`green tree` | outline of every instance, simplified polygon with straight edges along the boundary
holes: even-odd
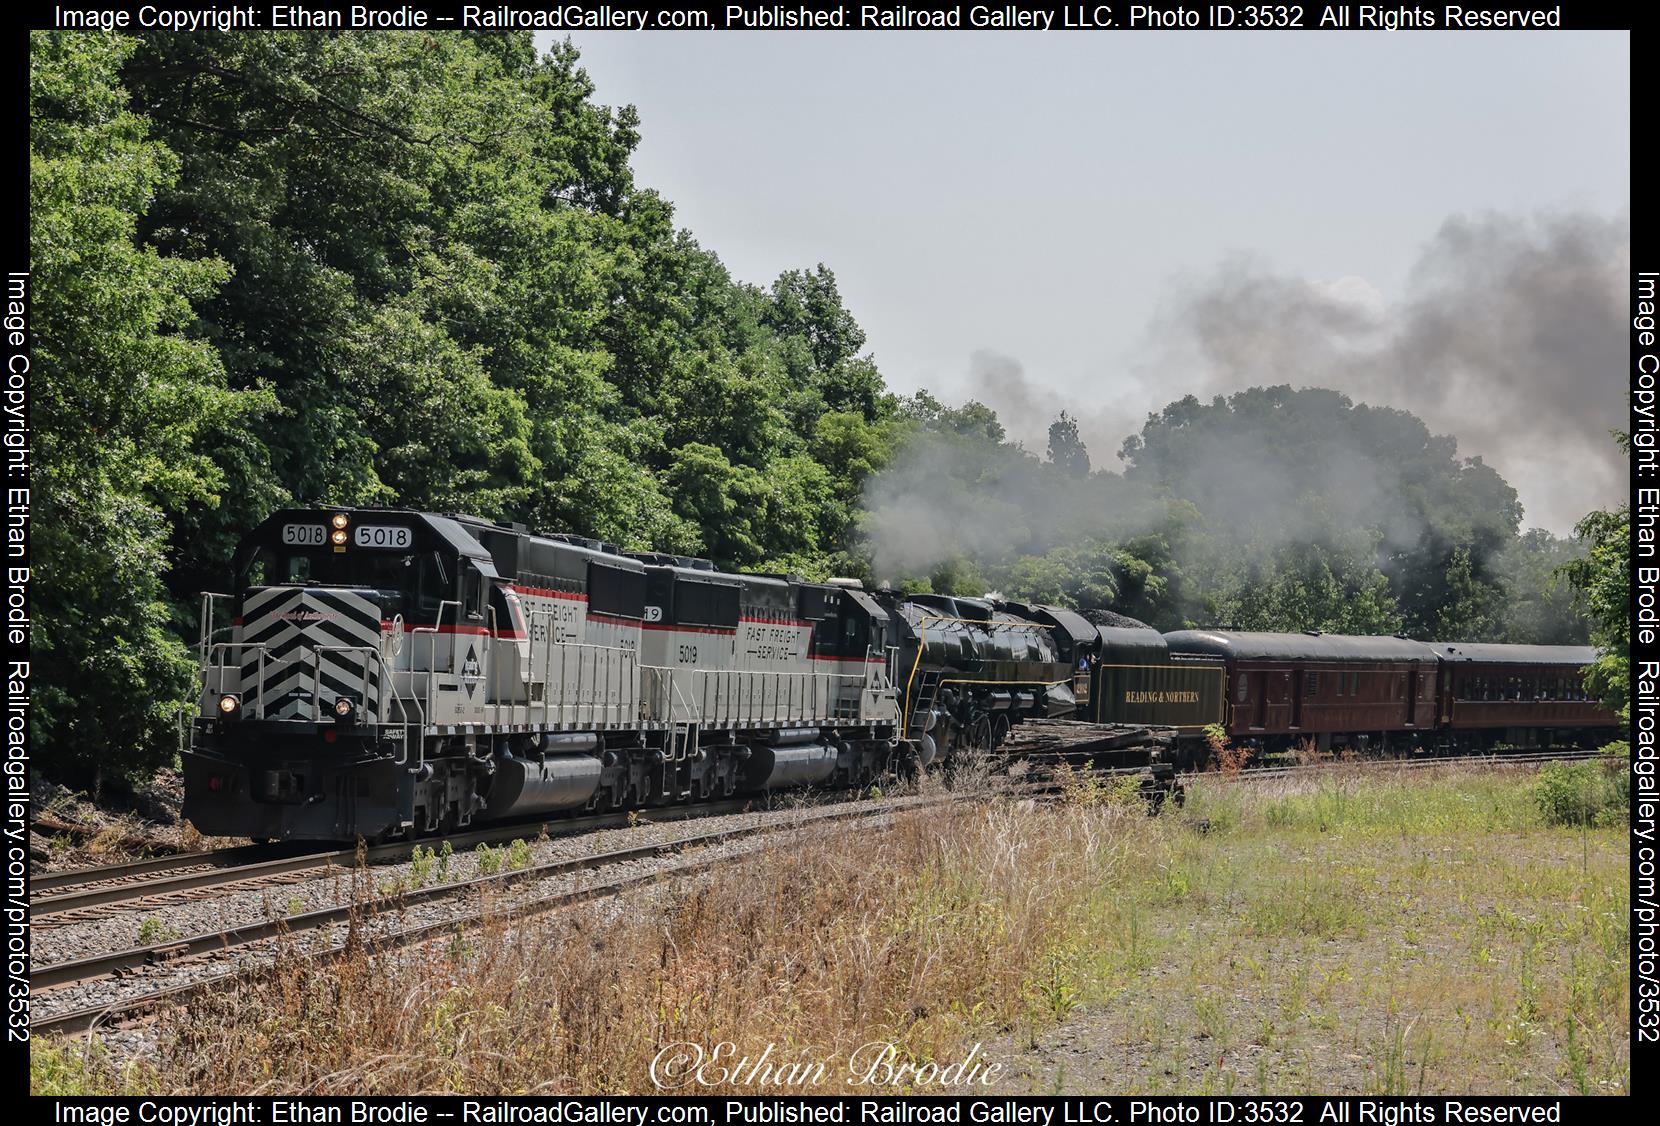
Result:
[[[726,562],[830,553],[846,541],[853,509],[833,488],[804,488],[817,419],[830,412],[878,421],[888,402],[860,330],[825,267],[784,273],[768,290],[736,283],[715,256],[674,225],[670,202],[635,184],[629,163],[639,132],[636,112],[595,105],[592,85],[568,43],[538,59],[529,36],[229,34],[147,35],[123,72],[136,97],[183,162],[183,175],[149,210],[144,236],[173,251],[217,255],[238,264],[237,276],[203,307],[234,387],[270,386],[284,409],[253,441],[217,440],[234,503],[185,514],[180,594],[217,579],[235,532],[286,499],[445,506],[672,551],[702,545]],[[729,510],[714,495],[739,505],[749,527],[729,531],[710,522]]]
[[[1590,625],[1577,603],[1573,586],[1561,573],[1563,568],[1584,556],[1584,546],[1576,539],[1559,538],[1545,529],[1529,529],[1501,554],[1497,568],[1506,586],[1506,603],[1503,613],[1503,641],[1522,644],[1588,644]]]
[[[1080,437],[1077,420],[1063,410],[1050,426],[1048,432],[1047,453],[1049,462],[1068,477],[1079,479],[1089,476],[1091,463],[1087,448]]]
[[[205,434],[245,427],[265,396],[227,392],[215,350],[201,339],[195,309],[231,276],[226,263],[212,256],[165,254],[136,240],[139,218],[158,192],[173,184],[179,162],[130,108],[117,71],[134,44],[114,35],[41,31],[30,35],[30,256],[34,290],[32,419],[35,433],[32,662],[37,685],[32,728],[43,766],[80,782],[165,761],[173,752],[194,666],[173,625],[161,578],[168,569],[168,519],[186,506],[216,504],[225,478],[202,447]]]
[[[1150,416],[1140,433],[1125,440],[1119,456],[1126,464],[1126,479],[1192,502],[1205,522],[1213,566],[1225,567],[1244,550],[1262,577],[1288,566],[1286,574],[1304,593],[1284,604],[1314,613],[1313,591],[1373,591],[1355,536],[1375,542],[1370,563],[1387,579],[1387,598],[1364,597],[1353,612],[1336,615],[1384,628],[1394,622],[1413,637],[1491,640],[1501,635],[1506,586],[1497,561],[1515,539],[1522,514],[1513,488],[1479,458],[1459,459],[1454,438],[1431,434],[1423,422],[1407,412],[1358,404],[1334,390],[1256,387],[1203,404],[1191,395]],[[1336,585],[1285,552],[1303,544],[1337,546],[1350,557],[1331,568]]]
[[[741,283],[674,221],[671,203],[633,181],[638,114],[599,105],[569,43],[539,57],[529,34],[154,33],[139,37],[49,36],[31,40],[32,236],[41,314],[41,490],[42,580],[43,730],[78,761],[156,761],[190,688],[185,650],[198,590],[222,588],[234,543],[244,530],[284,503],[373,503],[460,510],[602,537],[632,548],[708,552],[725,566],[784,566],[818,575],[847,566],[861,481],[886,463],[893,402],[827,267],[783,273],[769,288]],[[110,703],[75,711],[71,690],[99,660],[112,662]]]
[[[761,322],[772,330],[781,343],[780,354],[792,385],[813,390],[826,410],[857,413],[867,419],[875,419],[885,403],[883,382],[872,358],[859,354],[867,339],[864,332],[844,306],[833,273],[821,263],[813,270],[788,271],[775,280]]]
[[[1629,503],[1612,510],[1593,510],[1574,529],[1588,547],[1587,555],[1564,566],[1561,571],[1583,600],[1591,622],[1591,639],[1600,652],[1587,674],[1587,686],[1630,727],[1630,661],[1631,639],[1630,595],[1631,532]],[[1617,434],[1616,439],[1629,454],[1629,435]]]

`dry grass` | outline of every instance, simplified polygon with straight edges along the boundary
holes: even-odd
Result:
[[[1545,829],[1522,775],[1377,778],[1336,765],[1316,780],[1195,786],[1186,812],[1151,819],[1119,787],[1075,779],[1069,800],[1049,806],[1003,800],[900,816],[893,828],[825,831],[688,880],[515,925],[502,918],[439,945],[377,959],[366,950],[327,968],[301,963],[160,1021],[155,1055],[117,1073],[74,1044],[35,1046],[35,1091],[398,1093],[402,1092],[651,1092],[652,1061],[670,1044],[732,1045],[724,1066],[772,1051],[756,1074],[726,1077],[707,1067],[699,1093],[848,1089],[849,1058],[864,1044],[892,1042],[898,1062],[957,1061],[977,1042],[1004,1070],[1004,1090],[1357,1090],[1623,1090],[1629,1082],[1625,848],[1617,831]]]
[[[120,798],[98,803],[89,795],[36,779],[33,792],[36,814],[31,820],[31,857],[49,871],[120,863],[152,855],[196,851],[247,843],[246,839],[206,838],[181,818],[182,779],[176,771],[162,770],[148,782]]]
[[[1211,768],[1231,778],[1237,776],[1253,757],[1254,749],[1246,744],[1234,744],[1220,725],[1212,725],[1204,731],[1210,751]]]

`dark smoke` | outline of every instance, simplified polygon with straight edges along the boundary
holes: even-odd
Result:
[[[1038,457],[1045,456],[1049,426],[1063,410],[1077,419],[1080,435],[1096,467],[1113,465],[1113,456],[1126,435],[1139,428],[1143,415],[1157,404],[1137,402],[1133,405],[1099,406],[1093,400],[1100,390],[1086,387],[1068,394],[1030,381],[1019,359],[983,348],[970,355],[968,396],[994,408],[1011,441],[1017,441]]]
[[[1434,432],[1454,435],[1464,456],[1480,455],[1518,488],[1530,523],[1563,533],[1585,512],[1624,496],[1628,469],[1607,432],[1622,425],[1628,303],[1629,220],[1553,214],[1529,220],[1487,214],[1449,219],[1418,257],[1401,303],[1385,306],[1364,283],[1328,286],[1271,274],[1242,259],[1228,262],[1208,282],[1182,291],[1157,319],[1154,361],[1139,373],[1141,387],[1189,391],[1202,397],[1273,383],[1336,388],[1358,401],[1404,409],[1423,418]]]
[[[893,464],[866,483],[862,529],[872,552],[872,566],[878,578],[897,579],[924,574],[936,565],[957,558],[988,564],[1043,552],[1086,535],[1123,536],[1155,525],[1164,505],[1115,474],[1095,474],[1084,482],[1063,477],[1023,449],[984,441],[971,442],[926,433],[908,443]]]
[[[1024,461],[989,448],[974,450],[926,439],[866,487],[866,530],[879,576],[917,574],[955,555],[986,563],[1041,551],[1084,533],[1131,534],[1157,526],[1162,514],[1151,499],[1107,472],[1063,490],[1032,464],[1044,456],[1048,426],[1063,409],[1075,416],[1096,467],[1114,467],[1116,450],[1150,413],[1191,393],[1202,401],[1255,386],[1326,387],[1361,403],[1410,411],[1435,433],[1454,437],[1459,457],[1480,456],[1515,486],[1527,510],[1525,523],[1565,534],[1584,513],[1624,496],[1627,467],[1607,431],[1623,423],[1629,220],[1552,214],[1532,219],[1487,215],[1449,219],[1420,253],[1401,300],[1392,306],[1360,278],[1325,284],[1273,274],[1246,258],[1231,258],[1204,282],[1177,286],[1152,324],[1146,360],[1129,373],[1104,373],[1089,386],[1057,390],[1032,382],[1017,359],[984,349],[971,356],[969,395],[995,409],[1009,436],[1028,451]],[[1242,427],[1238,438],[1213,443],[1189,483],[1214,527],[1262,548],[1377,529],[1380,548],[1409,548],[1424,529],[1402,497],[1400,465],[1359,455],[1337,436],[1282,458]],[[1309,505],[1302,495],[1313,480],[1344,503]],[[1506,496],[1494,494],[1494,521],[1503,524]]]

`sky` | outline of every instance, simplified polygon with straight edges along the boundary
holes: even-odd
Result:
[[[635,179],[674,202],[677,220],[742,280],[764,285],[785,269],[828,265],[891,389],[990,402],[1027,447],[1042,452],[1047,424],[1062,407],[1079,417],[1096,466],[1115,468],[1117,446],[1151,411],[1185,394],[1213,395],[1264,382],[1336,386],[1362,401],[1409,409],[1495,466],[1519,489],[1529,524],[1565,532],[1582,513],[1625,496],[1628,476],[1605,431],[1623,423],[1629,223],[1630,52],[1626,33],[589,33],[572,34],[602,104],[637,106],[642,120]]]

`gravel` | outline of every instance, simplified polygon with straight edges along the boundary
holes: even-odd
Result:
[[[190,936],[352,902],[366,879],[383,889],[400,878],[413,880],[411,861],[359,871],[336,869],[320,877],[215,896],[161,908],[151,907],[35,932],[32,959],[37,966]],[[247,972],[271,963],[284,950],[297,954],[340,946],[346,937],[345,923],[245,944],[189,959],[137,968],[122,975],[36,993],[30,1011],[37,1020],[88,1007],[112,1004],[156,990]],[[641,822],[634,826],[529,843],[532,865],[615,850],[667,843],[701,832],[742,828],[800,825],[821,807],[797,807],[705,817],[692,822]],[[491,888],[496,908],[509,911],[530,901],[629,876],[654,875],[746,855],[766,847],[772,834],[692,847],[678,853],[605,865],[602,869],[555,875]],[[476,889],[371,916],[364,923],[366,936],[378,936],[418,926],[463,920],[476,913],[480,893]],[[476,854],[462,851],[451,857],[445,877],[438,877],[435,866],[426,886],[464,881],[480,875]],[[835,809],[897,811],[929,800],[925,798],[836,803]],[[121,1046],[112,1031],[103,1035],[112,1051]],[[129,1048],[142,1052],[145,1037],[137,1034]]]

